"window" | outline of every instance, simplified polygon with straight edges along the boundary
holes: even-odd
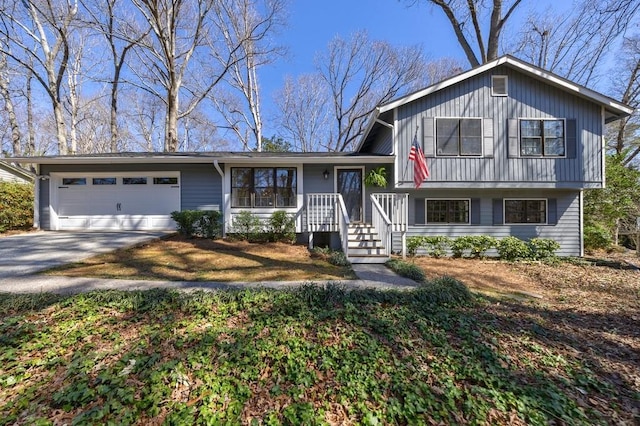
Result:
[[[508,96],[508,77],[501,75],[493,75],[492,78],[492,96]]]
[[[445,223],[470,224],[470,200],[466,199],[458,200],[426,199],[426,223]]]
[[[147,183],[147,178],[145,177],[124,177],[123,180],[123,184],[126,185],[146,185]]]
[[[436,118],[436,149],[437,155],[444,156],[482,156],[482,123],[481,119]]]
[[[505,213],[504,220],[505,224],[547,224],[547,200],[526,200],[506,199],[504,202],[504,209]]]
[[[521,156],[550,156],[561,157],[565,155],[565,141],[564,120],[520,120],[520,152]]]
[[[153,180],[154,185],[177,185],[178,183],[178,178],[176,177],[154,177]]]
[[[116,178],[114,177],[109,177],[105,178],[93,178],[92,180],[92,184],[95,185],[116,185]]]
[[[86,185],[86,178],[62,178],[62,184],[65,185],[71,186],[80,185]]]
[[[231,168],[231,175],[232,197],[232,207],[264,207],[268,208],[279,207],[295,207],[297,203],[296,193],[297,193],[297,168],[276,168],[260,167],[258,168]]]

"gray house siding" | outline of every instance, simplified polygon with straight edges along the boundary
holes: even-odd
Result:
[[[179,171],[182,182],[180,186],[181,196],[181,210],[221,210],[222,202],[222,179],[212,164],[104,164],[82,165],[46,165],[41,166],[40,175],[47,175],[54,173],[77,173],[130,172],[175,171]],[[51,225],[50,220],[50,194],[49,181],[40,181],[40,228],[49,229]]]
[[[581,252],[580,211],[579,191],[559,190],[464,190],[460,189],[440,190],[435,189],[429,191],[426,198],[438,198],[447,199],[464,198],[471,199],[471,225],[433,224],[425,224],[425,193],[410,190],[409,217],[409,227],[406,236],[447,236],[453,238],[466,235],[488,235],[498,238],[503,238],[510,235],[526,240],[536,237],[553,239],[561,245],[558,254],[562,256],[579,256]],[[548,200],[548,214],[550,225],[530,225],[524,224],[512,225],[496,224],[494,203],[505,198],[531,199],[543,198]],[[394,250],[401,251],[400,235],[394,235]],[[501,218],[503,212],[498,212]]]
[[[601,107],[595,103],[584,100],[541,81],[530,78],[508,67],[500,66],[412,102],[398,107],[397,134],[397,158],[401,186],[409,186],[413,179],[412,165],[406,162],[415,132],[419,125],[418,138],[423,144],[431,176],[425,183],[423,187],[463,187],[472,181],[476,187],[537,187],[596,188],[602,185],[602,126]],[[575,152],[567,148],[567,158],[524,158],[510,157],[509,144],[509,120],[520,118],[545,118],[574,119],[577,130]],[[436,157],[433,134],[433,118],[455,118],[466,117],[483,118],[483,157]],[[491,96],[491,79],[491,75],[508,75],[508,96]]]
[[[380,131],[372,145],[370,152],[374,154],[380,154],[387,155],[393,152],[393,130],[387,127],[382,127]]]

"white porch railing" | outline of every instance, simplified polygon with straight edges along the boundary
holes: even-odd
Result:
[[[375,196],[371,195],[372,209],[372,224],[384,247],[384,255],[389,256],[391,252],[392,244],[392,223]]]
[[[309,247],[313,248],[313,232],[339,232],[341,239],[341,244],[345,255],[348,255],[348,235],[349,219],[344,201],[340,193],[314,193],[312,194],[307,194],[306,213],[306,229],[310,233],[309,240]]]
[[[375,193],[371,195],[372,204],[377,203],[385,214],[391,223],[389,234],[389,253],[391,249],[391,233],[397,232],[401,233],[402,242],[401,245],[403,258],[406,257],[406,234],[408,223],[408,194],[386,193]],[[381,230],[375,229],[379,232]]]

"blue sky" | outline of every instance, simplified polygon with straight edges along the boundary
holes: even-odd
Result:
[[[263,93],[263,110],[266,115],[264,134],[269,137],[275,132],[269,124],[269,112],[272,107],[273,93],[281,87],[287,74],[294,76],[314,70],[313,60],[316,53],[325,49],[329,41],[337,35],[347,37],[354,32],[363,29],[367,30],[371,38],[385,40],[395,45],[421,45],[428,58],[454,57],[466,66],[467,61],[448,22],[440,10],[426,5],[424,1],[415,6],[407,7],[405,0],[290,0],[288,11],[288,24],[277,39],[289,50],[288,55],[277,63],[263,69],[260,76]],[[519,9],[519,15],[514,15],[514,22],[527,15],[531,9],[544,10],[552,3],[557,11],[570,7],[571,0],[524,0]]]

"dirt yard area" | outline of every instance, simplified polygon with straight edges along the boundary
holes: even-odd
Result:
[[[619,389],[625,389],[634,391],[621,396],[622,405],[630,412],[640,416],[640,280],[639,259],[632,254],[589,258],[551,265],[536,263],[509,263],[493,260],[415,258],[415,263],[423,268],[429,278],[445,275],[454,276],[466,284],[469,288],[486,296],[490,302],[486,304],[487,314],[500,319],[498,326],[506,336],[531,334],[531,338],[570,356],[582,359],[585,364],[605,377]],[[500,343],[517,358],[520,348],[508,339]],[[599,401],[588,401],[594,406]]]

